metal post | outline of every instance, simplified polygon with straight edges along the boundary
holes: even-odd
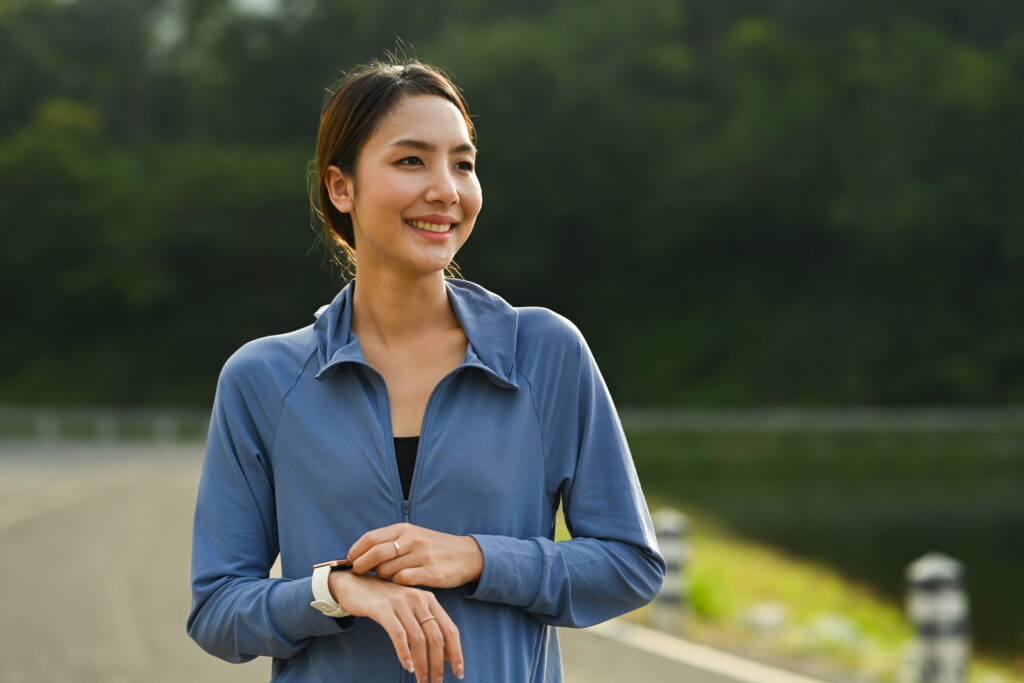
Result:
[[[966,681],[970,652],[968,633],[969,603],[962,583],[963,567],[957,560],[940,553],[928,553],[909,565],[906,570],[907,586],[906,608],[908,617],[917,632],[917,638],[912,646],[908,668],[909,679],[915,683],[962,683]]]
[[[687,521],[686,516],[672,508],[660,508],[652,517],[660,549],[667,565],[665,580],[654,604],[653,625],[660,630],[677,634],[681,629],[686,598],[684,587],[684,570],[689,558],[689,546],[687,538]]]

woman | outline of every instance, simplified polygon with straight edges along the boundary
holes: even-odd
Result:
[[[246,343],[226,362],[218,383],[195,515],[189,633],[205,650],[232,662],[272,656],[274,681],[440,681],[447,675],[483,682],[561,681],[556,626],[588,626],[643,605],[656,594],[665,572],[626,442],[606,387],[579,331],[565,319],[543,308],[516,308],[475,284],[444,275],[473,228],[483,200],[475,171],[474,131],[459,92],[441,73],[417,62],[368,65],[349,77],[323,107],[317,150],[319,197],[326,234],[354,263],[355,278],[303,329]],[[553,542],[556,511],[561,501],[572,540]],[[279,552],[283,577],[267,578]]]

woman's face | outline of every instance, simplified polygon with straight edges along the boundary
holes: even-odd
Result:
[[[438,95],[409,95],[399,100],[385,117],[359,153],[353,178],[343,176],[333,166],[327,180],[334,204],[341,211],[350,213],[355,235],[357,268],[383,267],[416,274],[441,271],[447,266],[470,234],[482,204],[482,193],[475,171],[476,152],[461,114],[453,104]]]

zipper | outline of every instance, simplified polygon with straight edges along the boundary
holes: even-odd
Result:
[[[416,482],[421,477],[422,463],[420,456],[421,448],[424,440],[423,436],[434,398],[443,387],[461,370],[468,367],[480,367],[486,369],[483,365],[473,362],[460,364],[441,379],[432,390],[425,405],[417,447],[415,464],[407,500],[402,494],[401,480],[397,463],[397,456],[394,445],[393,426],[390,414],[390,399],[386,383],[382,375],[367,362],[354,360],[350,362],[366,367],[377,380],[382,389],[384,425],[386,447],[390,453],[388,466],[392,473],[392,484],[401,503],[401,516],[403,522],[411,522],[411,500],[416,489]],[[416,683],[415,674],[410,673],[399,667],[402,683]]]
[[[419,436],[417,443],[414,469],[409,488],[409,499],[402,499],[402,521],[409,524],[411,517],[411,500],[416,490],[416,482],[420,478],[423,467],[423,462],[420,455],[431,405],[436,394],[464,365],[460,364],[437,383],[429,396],[424,409]],[[403,676],[403,680],[407,683],[416,683],[416,676],[401,669]],[[394,453],[394,442],[392,437],[390,441],[396,477],[398,477],[397,462],[397,457]],[[393,426],[391,422],[389,398],[387,398],[387,422],[389,430],[393,433]],[[398,491],[401,491],[400,478]]]
[[[409,500],[403,501],[403,521],[410,522],[410,502],[416,489],[416,483],[421,477],[422,465],[421,452],[431,407],[435,397],[451,379],[457,373],[469,365],[461,364],[444,376],[434,387],[426,402],[421,423],[420,433],[416,449],[415,463],[409,489]]]
[[[448,382],[452,376],[463,368],[461,364],[450,372],[435,385],[425,405],[424,413],[421,423],[420,435],[417,441],[415,461],[412,480],[410,482],[408,500],[403,495],[400,476],[397,463],[397,455],[394,444],[393,425],[390,414],[390,399],[386,383],[382,375],[367,363],[361,363],[376,376],[382,389],[384,434],[386,443],[385,447],[390,453],[388,466],[392,473],[393,490],[397,492],[397,498],[401,503],[402,522],[410,522],[411,516],[411,503],[421,468],[420,454],[422,447],[424,430],[432,401],[440,388]]]
[[[385,440],[385,449],[390,452],[390,458],[385,458],[389,461],[385,466],[389,468],[392,475],[392,489],[397,492],[397,498],[401,503],[401,512],[403,521],[408,521],[408,502],[404,500],[402,493],[401,482],[397,464],[397,456],[394,445],[393,428],[390,416],[390,401],[386,383],[382,375],[374,368],[364,361],[351,360],[347,361],[362,366],[367,369],[377,384],[382,398],[379,402],[378,409],[382,409],[379,403],[383,403],[383,418],[381,422],[383,428]]]
[[[402,522],[409,521],[409,505],[402,493],[401,479],[397,463],[397,455],[394,442],[393,427],[390,415],[390,401],[386,383],[382,375],[370,366],[366,365],[376,374],[382,388],[383,404],[383,417],[382,422],[384,426],[385,447],[390,454],[388,466],[392,474],[392,480],[393,490],[397,492],[397,498],[401,503]]]
[[[384,435],[386,443],[385,447],[390,453],[388,466],[392,474],[393,490],[397,492],[397,499],[401,501],[402,522],[411,522],[411,501],[416,490],[416,483],[421,477],[421,453],[425,430],[435,397],[451,380],[455,375],[465,368],[474,367],[486,368],[477,362],[461,363],[442,378],[432,390],[425,405],[419,437],[417,443],[415,464],[409,490],[409,499],[404,498],[397,463],[397,456],[394,445],[393,426],[390,414],[390,399],[386,383],[382,375],[367,362],[354,360],[348,361],[362,366],[369,370],[379,383],[382,390]]]

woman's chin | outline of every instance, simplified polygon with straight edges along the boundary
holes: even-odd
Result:
[[[456,255],[449,250],[445,250],[444,254],[421,254],[414,262],[414,267],[418,270],[425,273],[444,271],[450,264]]]
[[[445,270],[451,262],[451,258],[446,259],[418,259],[407,262],[402,270],[412,275],[421,277],[439,274],[443,275]]]

